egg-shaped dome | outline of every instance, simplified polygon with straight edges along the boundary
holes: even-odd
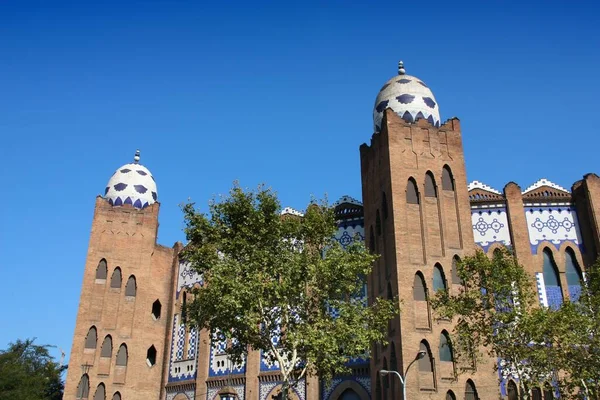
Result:
[[[121,206],[127,204],[139,209],[149,206],[157,201],[157,191],[156,184],[152,175],[148,169],[139,163],[139,149],[135,155],[133,163],[122,165],[111,177],[105,189],[104,197],[112,206]]]
[[[380,131],[384,111],[389,107],[399,116],[407,122],[414,122],[419,119],[425,119],[429,121],[432,126],[440,127],[440,122],[439,107],[432,92],[423,81],[413,76],[406,75],[402,61],[399,64],[399,74],[386,82],[381,89],[376,99],[373,112],[374,126],[375,133]]]

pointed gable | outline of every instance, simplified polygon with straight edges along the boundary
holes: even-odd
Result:
[[[484,203],[491,202],[493,203],[504,202],[505,199],[501,192],[479,181],[473,181],[468,184],[469,199],[471,203]]]
[[[333,205],[335,212],[336,218],[339,220],[343,219],[358,218],[363,218],[363,204],[358,200],[350,196],[345,195],[338,200]]]
[[[546,179],[542,178],[530,186],[522,192],[523,198],[531,201],[540,201],[544,202],[549,201],[569,201],[571,198],[571,193],[566,189]]]

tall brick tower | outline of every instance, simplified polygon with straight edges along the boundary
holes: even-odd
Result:
[[[127,164],[118,169],[108,182],[104,197],[97,196],[83,280],[79,307],[69,363],[64,399],[146,399],[157,398],[163,386],[162,373],[167,333],[168,312],[171,308],[174,273],[174,250],[156,244],[159,208],[156,185],[150,171],[139,163],[139,152],[135,152],[134,163]]]
[[[395,375],[380,377],[378,370],[394,370],[403,374],[413,361],[407,380],[407,397],[417,399],[490,398],[498,398],[498,384],[491,365],[477,373],[474,365],[461,367],[473,368],[473,375],[454,377],[455,364],[448,344],[452,330],[452,321],[435,319],[428,300],[437,289],[457,290],[457,279],[453,268],[456,260],[475,251],[459,119],[453,118],[441,124],[438,105],[430,89],[420,79],[406,74],[401,62],[399,74],[388,81],[378,94],[374,111],[374,132],[370,145],[363,144],[360,149],[366,244],[380,256],[369,279],[369,293],[371,297],[400,297],[401,313],[389,326],[389,346],[376,345],[372,352],[371,375],[374,399],[402,399],[402,385]],[[417,360],[419,352],[424,356]]]

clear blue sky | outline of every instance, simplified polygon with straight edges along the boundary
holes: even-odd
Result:
[[[184,239],[179,204],[190,198],[204,206],[213,195],[226,192],[234,179],[249,187],[264,182],[277,190],[284,204],[303,209],[312,194],[334,200],[344,194],[361,197],[358,145],[369,140],[372,132],[372,106],[382,84],[397,72],[397,61],[403,59],[408,73],[422,78],[435,93],[443,120],[455,115],[461,119],[469,180],[481,180],[501,190],[508,181],[516,181],[524,188],[543,176],[568,188],[586,172],[600,172],[598,161],[598,94],[600,90],[600,15],[598,2],[567,1],[387,2],[267,2],[129,1],[75,2],[19,0],[0,3],[0,303],[4,312],[0,324],[0,349],[17,338],[38,337],[38,341],[70,350],[95,199],[116,168],[132,160],[136,147],[142,150],[142,161],[155,175],[161,205],[159,243],[169,245]]]

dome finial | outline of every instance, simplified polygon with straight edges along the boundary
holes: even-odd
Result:
[[[135,153],[134,160],[134,162],[135,164],[139,163],[140,159],[140,151],[138,148]]]
[[[399,61],[398,66],[398,74],[400,75],[404,75],[406,72],[404,68],[404,64],[403,61]]]

